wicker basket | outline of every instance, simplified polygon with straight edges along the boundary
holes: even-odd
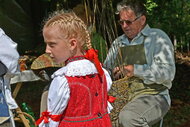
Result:
[[[128,95],[129,87],[128,89],[129,82],[127,77],[120,79],[113,82],[111,89],[109,92],[109,95],[116,97],[116,99],[114,103],[112,103],[113,109],[111,112],[110,116],[111,116],[112,123],[113,127],[117,127],[119,126],[118,123],[118,118],[120,110],[125,106],[128,101]]]

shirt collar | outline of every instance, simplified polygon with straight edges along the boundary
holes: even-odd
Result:
[[[82,59],[84,60],[79,60],[68,63],[67,65],[61,68],[55,72],[54,71],[53,75],[50,77],[53,78],[57,76],[61,76],[65,75],[70,76],[83,76],[97,73],[97,70],[94,64],[90,61],[86,59]]]
[[[137,39],[138,38],[143,35],[144,36],[148,36],[150,32],[150,28],[148,24],[146,24],[144,28],[139,32],[135,38],[134,37],[132,41]],[[124,34],[121,36],[122,44],[129,44],[129,41],[126,35]]]
[[[148,24],[141,30],[140,34],[141,32],[144,36],[148,36],[150,31],[150,28]]]
[[[145,26],[137,35],[133,40],[137,39],[138,38],[143,35],[144,36],[148,36],[150,29],[149,25],[148,24],[146,25]]]

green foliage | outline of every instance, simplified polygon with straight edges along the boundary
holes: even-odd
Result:
[[[175,35],[178,41],[180,41],[181,36],[182,37],[186,38],[185,42],[188,43],[188,39],[187,36],[189,36],[190,22],[190,1],[186,0],[171,0],[167,1],[161,0],[155,0],[155,3],[159,6],[154,7],[154,8],[150,14],[149,12],[148,19],[148,23],[152,25],[150,26],[156,27],[162,29],[172,37]]]
[[[52,0],[43,0],[41,1],[49,2]]]
[[[96,19],[95,22],[97,30],[96,31],[101,34],[106,41],[107,46],[109,47],[113,41],[117,36],[117,27],[115,19],[115,13],[113,5],[113,0],[103,0],[100,2],[97,0],[93,0],[96,1],[96,7],[97,5],[96,9],[97,8],[94,13],[95,19]]]
[[[107,52],[108,51],[107,48],[106,42],[103,38],[99,33],[93,33],[92,36],[92,44],[94,49],[98,50],[98,54],[100,62],[103,62],[105,60]]]
[[[9,1],[3,0],[0,5],[0,16],[3,21],[0,21],[0,25],[10,37],[18,43],[18,48],[20,52],[24,53],[26,50],[35,49],[41,45],[38,43],[43,43],[43,39],[41,33],[41,27],[40,25],[44,17],[48,15],[50,11],[53,11],[59,9],[71,9],[79,4],[83,4],[87,6],[91,10],[92,14],[86,14],[90,17],[89,20],[88,25],[92,25],[95,26],[97,32],[102,36],[105,42],[109,49],[109,47],[113,41],[118,35],[118,31],[121,28],[116,23],[117,18],[115,14],[116,4],[123,0],[33,0],[31,3],[31,0],[24,1],[22,0],[13,0]],[[182,41],[184,42],[183,45],[187,45],[190,40],[189,35],[190,37],[190,0],[139,0],[144,3],[147,9],[148,15],[147,19],[148,23],[151,27],[159,28],[165,31],[170,37],[173,41],[174,35],[176,38],[178,43]],[[5,6],[8,6],[15,10],[12,14],[10,9]],[[11,32],[16,30],[18,32]],[[183,38],[183,40],[180,39]]]
[[[158,6],[158,4],[157,4],[152,0],[146,0],[146,2],[145,6],[147,10],[147,12],[150,16],[151,15],[154,8]]]

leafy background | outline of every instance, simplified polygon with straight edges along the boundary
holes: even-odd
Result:
[[[0,0],[0,26],[14,41],[18,43],[18,50],[21,55],[25,55],[38,56],[44,53],[45,46],[41,32],[42,24],[43,20],[47,17],[49,13],[55,10],[66,9],[72,9],[85,21],[88,26],[92,36],[92,42],[95,48],[99,50],[100,61],[103,61],[111,44],[116,37],[122,34],[122,30],[117,23],[118,17],[114,14],[117,2],[122,0]],[[148,22],[150,26],[162,29],[169,35],[175,47],[176,65],[177,70],[172,89],[170,91],[172,99],[172,106],[170,111],[164,118],[164,127],[190,127],[189,123],[190,103],[190,79],[189,81],[190,73],[190,62],[189,58],[190,54],[189,49],[190,37],[190,0],[139,0],[146,5],[148,12]],[[22,87],[17,98],[17,101],[19,105],[23,102],[27,102],[31,106],[37,117],[39,116],[40,98],[42,92],[47,83],[48,82],[37,81],[39,82],[26,82]],[[12,85],[14,90],[15,84]],[[19,124],[18,126],[23,126]]]

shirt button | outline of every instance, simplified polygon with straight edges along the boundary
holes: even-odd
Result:
[[[96,91],[95,96],[98,96],[98,93]]]
[[[102,116],[101,113],[98,113],[98,117],[101,117]]]

